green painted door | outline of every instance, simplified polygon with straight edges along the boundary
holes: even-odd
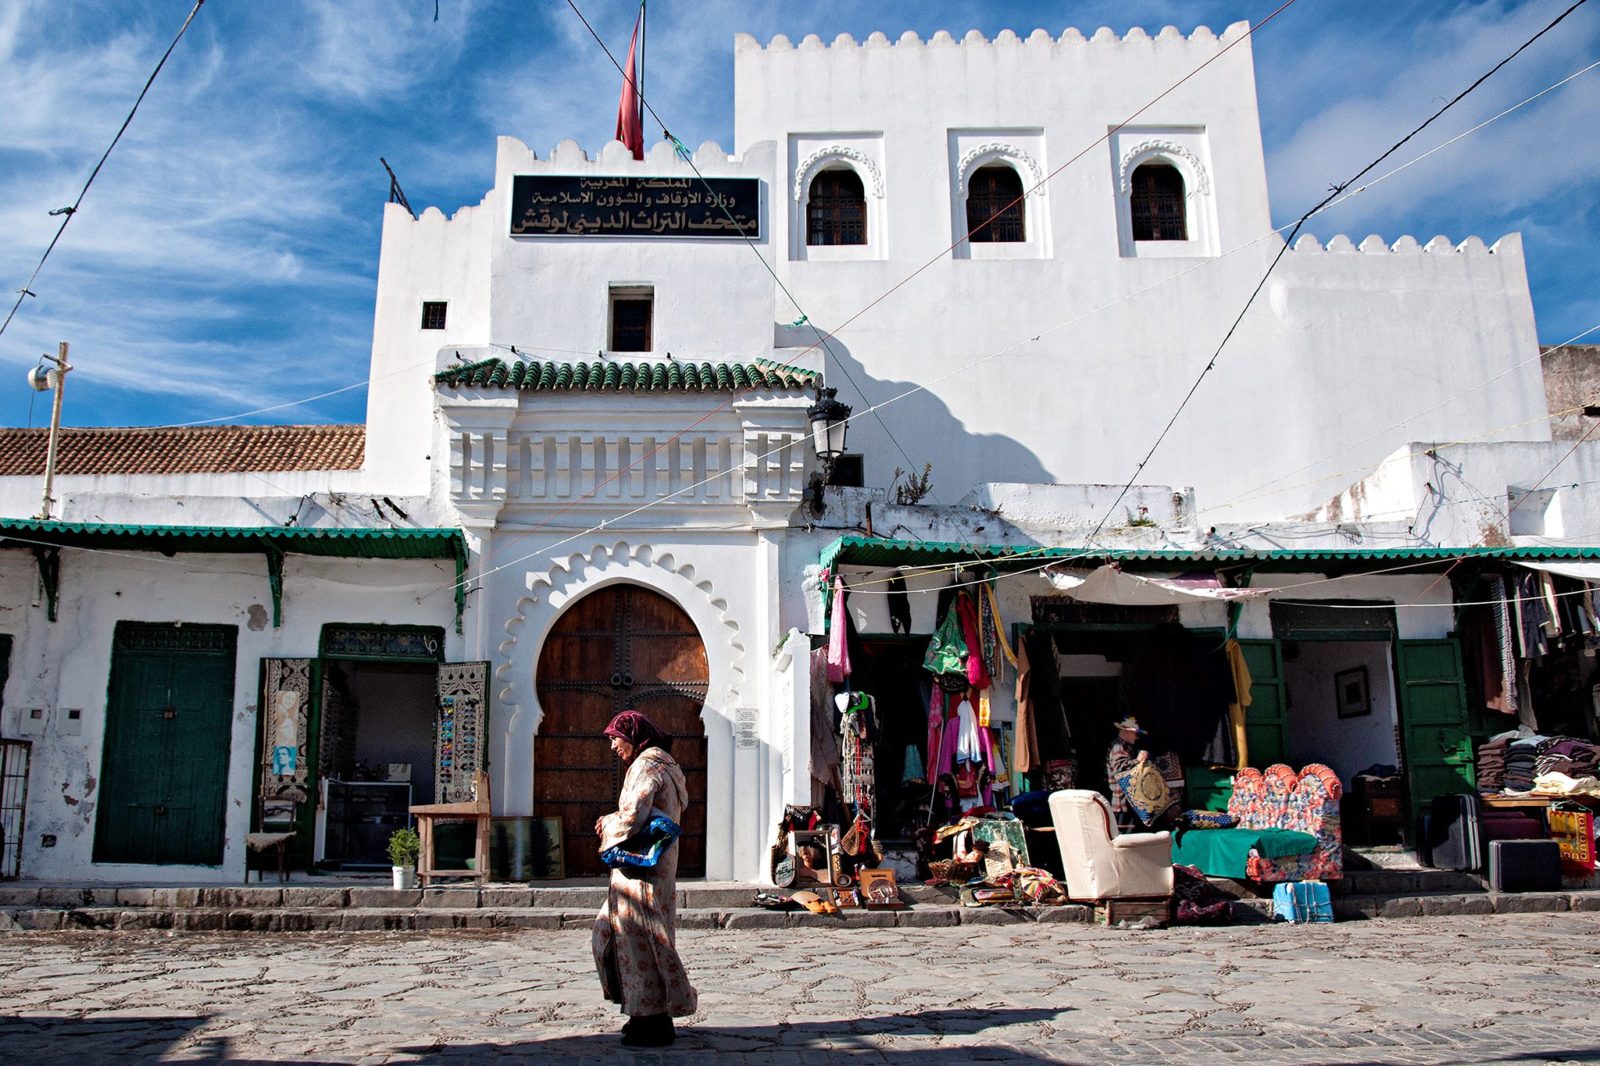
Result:
[[[172,625],[123,622],[115,630],[94,851],[95,862],[218,865],[222,862],[234,684],[236,628],[226,626]]]
[[[1280,641],[1274,640],[1240,640],[1240,644],[1251,679],[1251,703],[1246,712],[1246,734],[1248,765],[1262,769],[1283,760],[1285,751],[1287,700]]]
[[[1413,811],[1418,810],[1434,796],[1477,790],[1460,649],[1455,639],[1405,640],[1396,642],[1399,711],[1406,776]]]

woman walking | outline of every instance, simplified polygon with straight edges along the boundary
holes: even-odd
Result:
[[[666,1046],[674,1040],[673,1018],[690,1015],[697,1009],[697,996],[675,947],[677,846],[668,845],[653,867],[624,866],[612,869],[608,897],[595,922],[592,943],[604,995],[630,1017],[623,1027],[623,1045],[653,1047]],[[627,768],[616,812],[603,816],[594,825],[603,851],[645,831],[654,816],[664,816],[680,826],[688,798],[683,772],[667,750],[671,740],[643,715],[629,709],[616,716],[603,732]]]

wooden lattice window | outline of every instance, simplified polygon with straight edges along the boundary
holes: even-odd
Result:
[[[1016,169],[1003,164],[996,164],[979,168],[969,180],[967,202],[967,228],[971,242],[1022,242],[1026,240],[1022,181]]]
[[[812,180],[807,207],[807,224],[806,243],[811,246],[828,245],[862,245],[866,243],[866,206],[863,183],[855,172],[848,169],[833,169],[821,172]]]
[[[1188,241],[1184,179],[1177,168],[1167,163],[1147,163],[1136,168],[1131,177],[1131,196],[1130,205],[1133,239],[1137,241]]]

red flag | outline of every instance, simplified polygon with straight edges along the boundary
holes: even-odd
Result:
[[[642,97],[636,81],[636,59],[638,42],[643,16],[643,4],[635,26],[626,64],[619,104],[615,138],[629,148],[635,160],[642,160],[644,156],[642,117]]]

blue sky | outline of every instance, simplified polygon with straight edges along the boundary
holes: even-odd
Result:
[[[199,420],[298,422],[360,421],[366,396],[359,387],[308,404],[296,401],[363,381],[368,363],[386,156],[416,209],[477,203],[492,178],[495,135],[517,135],[542,155],[568,136],[595,152],[612,133],[619,78],[563,0],[438,0],[392,0],[210,0],[171,59],[0,343],[0,425],[45,424],[49,405],[26,390],[22,372],[62,338],[72,342],[75,365],[65,421],[77,425],[175,424]],[[1566,7],[1569,0],[1510,2],[1298,0],[1253,39],[1275,222],[1289,222]],[[1600,254],[1600,74],[1597,69],[1312,222],[1310,233],[1494,239],[1522,232],[1541,340],[1554,344],[1600,323],[1594,268]],[[0,22],[0,288],[11,295],[26,279],[59,222],[46,212],[71,202],[193,0],[5,0]],[[1282,0],[1012,3],[654,0],[646,93],[685,143],[732,142],[732,35],[851,35],[1014,30],[1193,27],[1265,18]],[[1419,152],[1600,59],[1600,3],[1582,8],[1441,122]],[[581,0],[579,5],[616,50],[624,50],[637,6],[633,0]],[[282,409],[241,420],[240,413],[283,403]]]

